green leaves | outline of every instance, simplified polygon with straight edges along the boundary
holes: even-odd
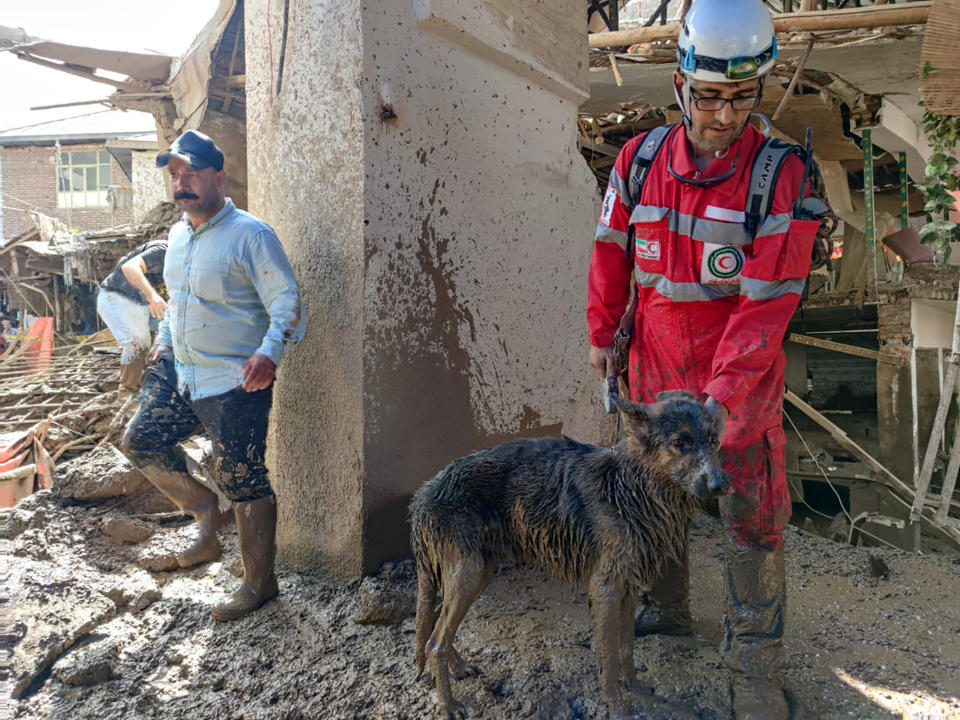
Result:
[[[956,201],[950,193],[960,188],[960,175],[956,170],[959,161],[953,154],[960,137],[960,117],[939,115],[925,108],[923,116],[924,131],[933,151],[925,165],[925,181],[916,185],[926,199],[924,211],[933,219],[920,229],[921,241],[934,246],[941,256],[948,256],[949,243],[958,233],[958,224],[946,220]],[[921,73],[924,78],[937,71],[927,61]]]

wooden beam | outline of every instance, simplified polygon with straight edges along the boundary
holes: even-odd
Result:
[[[0,472],[0,483],[5,483],[14,482],[35,475],[37,470],[36,464],[26,464],[4,472]]]
[[[846,447],[872,470],[879,475],[883,483],[904,493],[912,496],[913,490],[898,478],[865,450],[858,445],[840,428],[790,390],[788,389],[785,395],[786,399],[811,419],[827,431],[839,442]]]
[[[955,309],[955,319],[951,352],[948,362],[940,398],[933,425],[917,482],[916,493],[910,519],[914,521],[919,517],[930,482],[941,439],[944,433],[947,416],[960,372],[960,299]],[[952,458],[950,464],[956,470],[957,461]],[[951,456],[960,451],[955,445],[951,452]]]
[[[98,99],[31,107],[30,110],[42,110],[78,106],[97,104],[103,104],[109,106],[114,104],[112,98],[107,97]],[[163,99],[172,97],[169,91],[156,92],[122,93],[119,97],[128,100]]]
[[[621,148],[615,145],[608,143],[598,143],[582,136],[578,137],[579,147],[607,156],[616,158],[620,152]]]
[[[848,449],[878,475],[878,481],[887,486],[903,504],[909,508],[909,502],[905,498],[914,497],[914,490],[902,481],[849,437],[846,432],[836,425],[794,393],[787,388],[785,395],[785,399],[800,410],[812,420],[830,433],[832,437]],[[940,526],[936,525],[931,508],[923,507],[924,518],[938,530],[948,536],[956,543],[960,544],[960,530],[949,526]]]
[[[914,2],[817,12],[785,13],[773,16],[775,31],[781,33],[805,31],[810,32],[868,29],[879,27],[925,24],[932,4],[931,0]],[[590,49],[625,46],[665,39],[675,39],[678,35],[679,23],[670,23],[665,25],[600,33],[592,33],[587,37]]]
[[[901,365],[902,361],[897,356],[843,343],[792,333],[787,337],[787,341],[796,343],[871,359],[894,365]]]
[[[43,60],[25,52],[18,52],[16,57],[23,60],[90,80],[110,85],[123,90],[134,92],[142,91],[142,88],[136,86],[128,83],[97,75],[93,71],[82,70],[75,67],[60,63]]]

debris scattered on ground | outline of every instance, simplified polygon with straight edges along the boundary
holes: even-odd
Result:
[[[182,548],[194,538],[196,528],[151,522],[155,530],[144,542],[120,541],[104,532],[104,527],[141,527],[145,493],[80,502],[45,490],[0,513],[1,541],[15,581],[15,718],[54,720],[208,717],[410,720],[434,717],[435,705],[429,679],[415,679],[412,612],[416,586],[412,561],[390,564],[362,582],[341,583],[279,567],[280,596],[255,613],[232,623],[215,623],[209,607],[238,581],[226,570],[238,557],[235,529],[220,533],[226,549],[222,561],[168,573],[149,573],[136,564],[143,552]],[[784,676],[797,719],[960,718],[960,606],[943,600],[960,595],[960,575],[952,557],[837,544],[790,527],[787,532],[788,609]],[[480,673],[456,682],[456,694],[469,705],[472,719],[602,720],[607,714],[597,683],[586,594],[523,568],[502,569],[469,612],[458,635],[462,654]],[[708,516],[699,516],[693,529],[691,551],[693,638],[649,636],[638,640],[635,655],[640,683],[664,699],[684,705],[706,720],[731,718],[729,683],[719,651],[723,597],[720,526]]]

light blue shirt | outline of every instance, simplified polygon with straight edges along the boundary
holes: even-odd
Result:
[[[164,278],[169,297],[168,309],[158,331],[156,343],[174,348],[179,393],[188,391],[191,398],[209,397],[227,392],[243,383],[242,370],[248,358],[258,351],[278,365],[287,346],[302,339],[306,323],[306,316],[301,304],[297,281],[285,252],[270,226],[248,213],[238,209],[228,197],[224,207],[209,220],[193,230],[186,216],[169,231],[169,245],[164,266]]]

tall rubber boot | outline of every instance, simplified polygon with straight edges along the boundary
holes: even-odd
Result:
[[[274,571],[275,545],[275,534],[277,514],[275,496],[271,495],[262,499],[235,503],[235,512],[244,576],[240,588],[230,596],[212,607],[211,613],[216,621],[234,620],[260,607],[263,603],[277,595],[279,590]]]
[[[182,512],[190,515],[194,518],[198,531],[197,540],[184,551],[174,555],[163,556],[150,559],[150,570],[170,570],[190,567],[215,560],[220,557],[222,549],[216,532],[230,521],[230,511],[223,512],[219,511],[219,500],[216,494],[187,474],[174,471],[161,470],[155,467],[147,467],[140,469],[148,480],[173,502]]]
[[[679,562],[669,559],[662,573],[650,591],[642,596],[638,604],[638,611],[635,621],[635,636],[640,637],[652,634],[683,636],[692,634],[692,618],[689,606],[689,569],[688,560],[689,538],[684,546]]]
[[[724,636],[723,655],[725,662],[732,670],[733,704],[735,720],[789,720],[790,712],[781,685],[780,668],[783,655],[783,637],[786,591],[783,548],[771,552],[739,546],[726,536],[724,549],[726,582],[726,613],[724,617]]]

